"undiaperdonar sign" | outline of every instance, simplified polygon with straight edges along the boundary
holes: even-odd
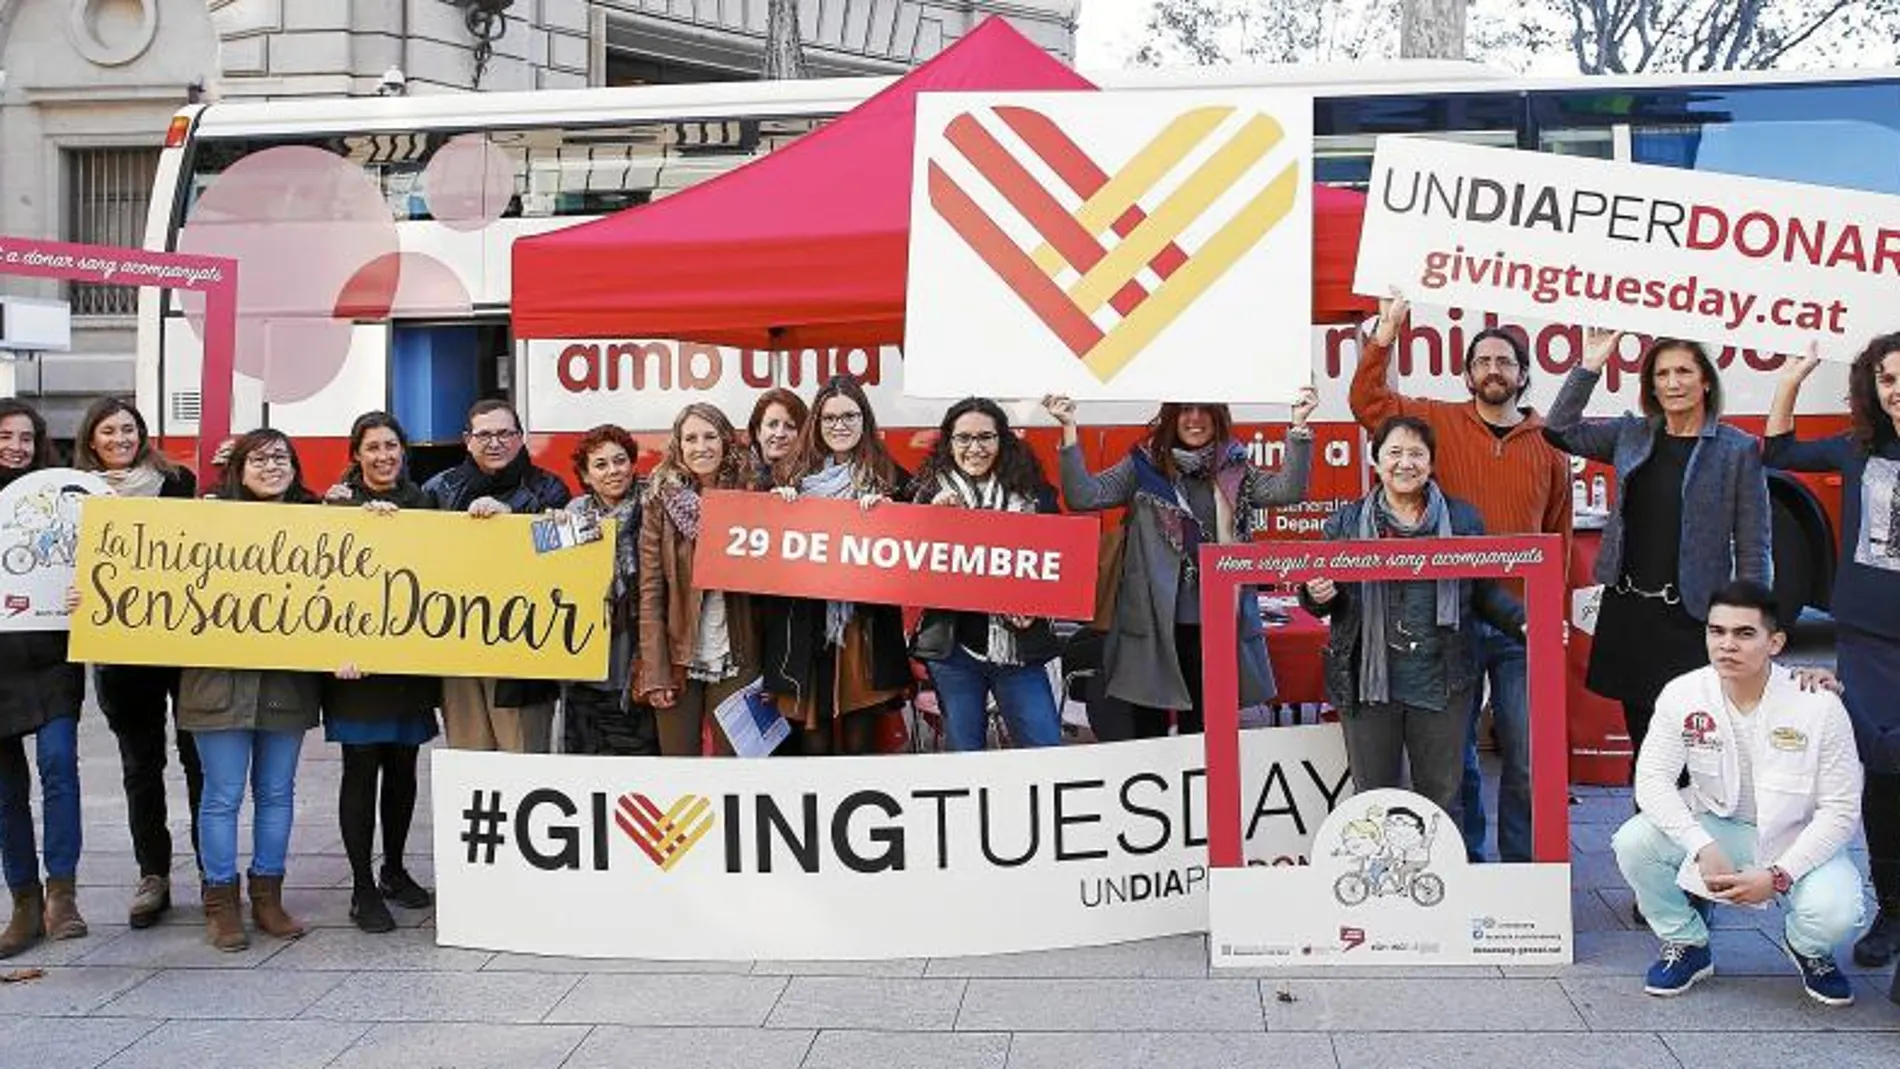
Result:
[[[528,516],[477,519],[464,514],[415,511],[380,516],[362,509],[183,500],[96,498],[85,508],[75,580],[82,600],[72,619],[70,657],[79,662],[332,671],[347,663],[369,673],[580,680],[605,679],[609,641],[605,599],[611,577],[614,524],[603,524],[603,539],[573,548],[536,553]]]

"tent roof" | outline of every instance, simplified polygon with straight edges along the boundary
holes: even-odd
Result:
[[[595,221],[516,242],[513,252],[513,318],[516,337],[619,337],[674,338],[755,348],[883,344],[902,339],[916,95],[922,92],[1084,90],[1094,87],[998,18],[991,18],[946,50],[853,110],[768,156],[672,196]]]

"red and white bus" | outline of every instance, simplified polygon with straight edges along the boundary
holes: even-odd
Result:
[[[904,398],[897,349],[764,354],[652,339],[515,342],[508,325],[512,241],[653,200],[761,156],[846,111],[889,82],[878,78],[196,106],[176,115],[159,165],[145,246],[171,250],[220,176],[271,148],[315,148],[349,164],[386,206],[405,272],[439,283],[369,310],[348,307],[349,343],[315,390],[290,403],[266,404],[258,381],[239,376],[232,425],[278,427],[298,438],[313,482],[343,468],[347,427],[362,410],[390,409],[412,433],[419,476],[459,459],[462,411],[477,398],[505,394],[521,407],[538,461],[565,476],[571,439],[596,423],[619,423],[656,448],[684,400],[713,400],[742,422],[759,390],[781,384],[807,393],[833,371],[862,376],[900,457],[914,460],[943,407]],[[1779,75],[1524,81],[1464,64],[1425,63],[1260,72],[1121,72],[1098,79],[1105,85],[1151,88],[1298,83],[1316,91],[1317,178],[1362,188],[1377,134],[1414,133],[1510,147],[1900,193],[1900,73],[1802,77]],[[1269,537],[1311,537],[1334,501],[1362,493],[1361,439],[1345,401],[1357,354],[1356,329],[1317,327],[1312,336],[1321,446],[1312,504],[1274,514],[1262,528]],[[137,399],[169,451],[186,456],[196,442],[200,355],[197,334],[174,296],[146,289],[140,297]],[[1833,575],[1839,480],[1774,474],[1776,567],[1786,596],[1825,606]],[[418,195],[421,174],[444,146],[473,138],[494,146],[512,169],[513,191],[499,217],[475,227],[435,221]],[[1419,309],[1395,362],[1405,393],[1461,398],[1463,340],[1497,317],[1454,309]],[[1758,433],[1781,357],[1729,347],[1719,353],[1732,420]],[[1544,408],[1581,349],[1575,326],[1521,323],[1534,356],[1531,401]],[[1108,464],[1138,436],[1152,409],[1123,403],[1084,406],[1091,464]],[[1830,365],[1803,395],[1802,433],[1829,433],[1844,426],[1845,368]],[[1285,410],[1242,409],[1243,433],[1267,463],[1277,460]],[[1593,405],[1598,413],[1636,408],[1634,375],[1613,369]],[[1045,457],[1054,433],[1027,402],[1017,410]],[[1237,326],[1234,359],[1281,339],[1250,339]],[[280,253],[293,263],[298,251],[287,239]],[[1578,469],[1587,496],[1593,473]]]

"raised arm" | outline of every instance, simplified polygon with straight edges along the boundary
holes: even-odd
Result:
[[[1255,507],[1265,507],[1294,504],[1305,499],[1309,485],[1314,442],[1312,432],[1307,422],[1318,403],[1317,391],[1307,386],[1293,406],[1291,426],[1285,444],[1284,462],[1277,472],[1254,469],[1245,485],[1248,503]]]
[[[1349,403],[1354,419],[1368,431],[1374,430],[1391,417],[1407,414],[1414,402],[1399,393],[1389,381],[1391,352],[1409,313],[1409,306],[1401,295],[1381,301],[1379,319],[1371,334],[1362,339],[1358,363],[1350,386]]]
[[[1089,472],[1079,444],[1074,401],[1066,397],[1053,395],[1044,398],[1043,406],[1062,428],[1062,443],[1059,453],[1059,474],[1064,504],[1070,511],[1099,511],[1120,507],[1132,500],[1137,487],[1132,458],[1126,458],[1098,476]]]
[[[1766,466],[1786,470],[1818,472],[1840,471],[1846,464],[1849,440],[1843,436],[1813,441],[1801,441],[1794,436],[1795,412],[1799,393],[1807,379],[1820,363],[1812,348],[1809,355],[1788,362],[1779,380],[1764,429],[1763,462]]]
[[[1622,336],[1619,332],[1592,330],[1588,335],[1585,352],[1578,366],[1568,374],[1546,417],[1545,434],[1547,439],[1566,452],[1607,463],[1613,460],[1615,446],[1622,420],[1586,420],[1583,414],[1609,359],[1613,355]]]

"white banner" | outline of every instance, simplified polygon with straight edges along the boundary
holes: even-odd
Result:
[[[65,608],[65,598],[74,581],[74,566],[83,498],[110,491],[98,475],[60,467],[33,472],[15,480],[0,492],[0,631],[68,630],[70,617]]]
[[[1892,293],[1900,278],[1900,199],[1866,192],[1387,135],[1378,139],[1354,290],[1379,297],[1396,287],[1418,302],[1492,309],[1508,315],[1551,318],[1773,352],[1800,353],[1817,342],[1824,357],[1848,361],[1870,336],[1893,328]]]
[[[984,954],[1103,944],[1207,929],[1203,740],[1193,736],[1045,750],[867,758],[720,760],[513,755],[440,750],[432,756],[439,943],[536,954],[664,959],[857,959]],[[1325,815],[1351,790],[1337,725],[1251,730],[1242,734],[1248,857],[1263,865],[1300,865]]]
[[[1303,354],[1271,340],[1302,337],[1311,323],[1311,97],[1296,91],[1243,91],[980,94],[925,94],[918,99],[906,311],[907,394],[943,400],[975,394],[1022,398],[1062,392],[1080,399],[1287,402],[1310,380]],[[1234,359],[1237,332],[1267,341]]]
[[[1353,796],[1336,808],[1318,831],[1309,866],[1214,870],[1210,896],[1210,953],[1212,965],[1232,967],[1571,963],[1573,951],[1569,864],[1468,864],[1462,836],[1454,820],[1426,799],[1406,790],[1374,790]]]

